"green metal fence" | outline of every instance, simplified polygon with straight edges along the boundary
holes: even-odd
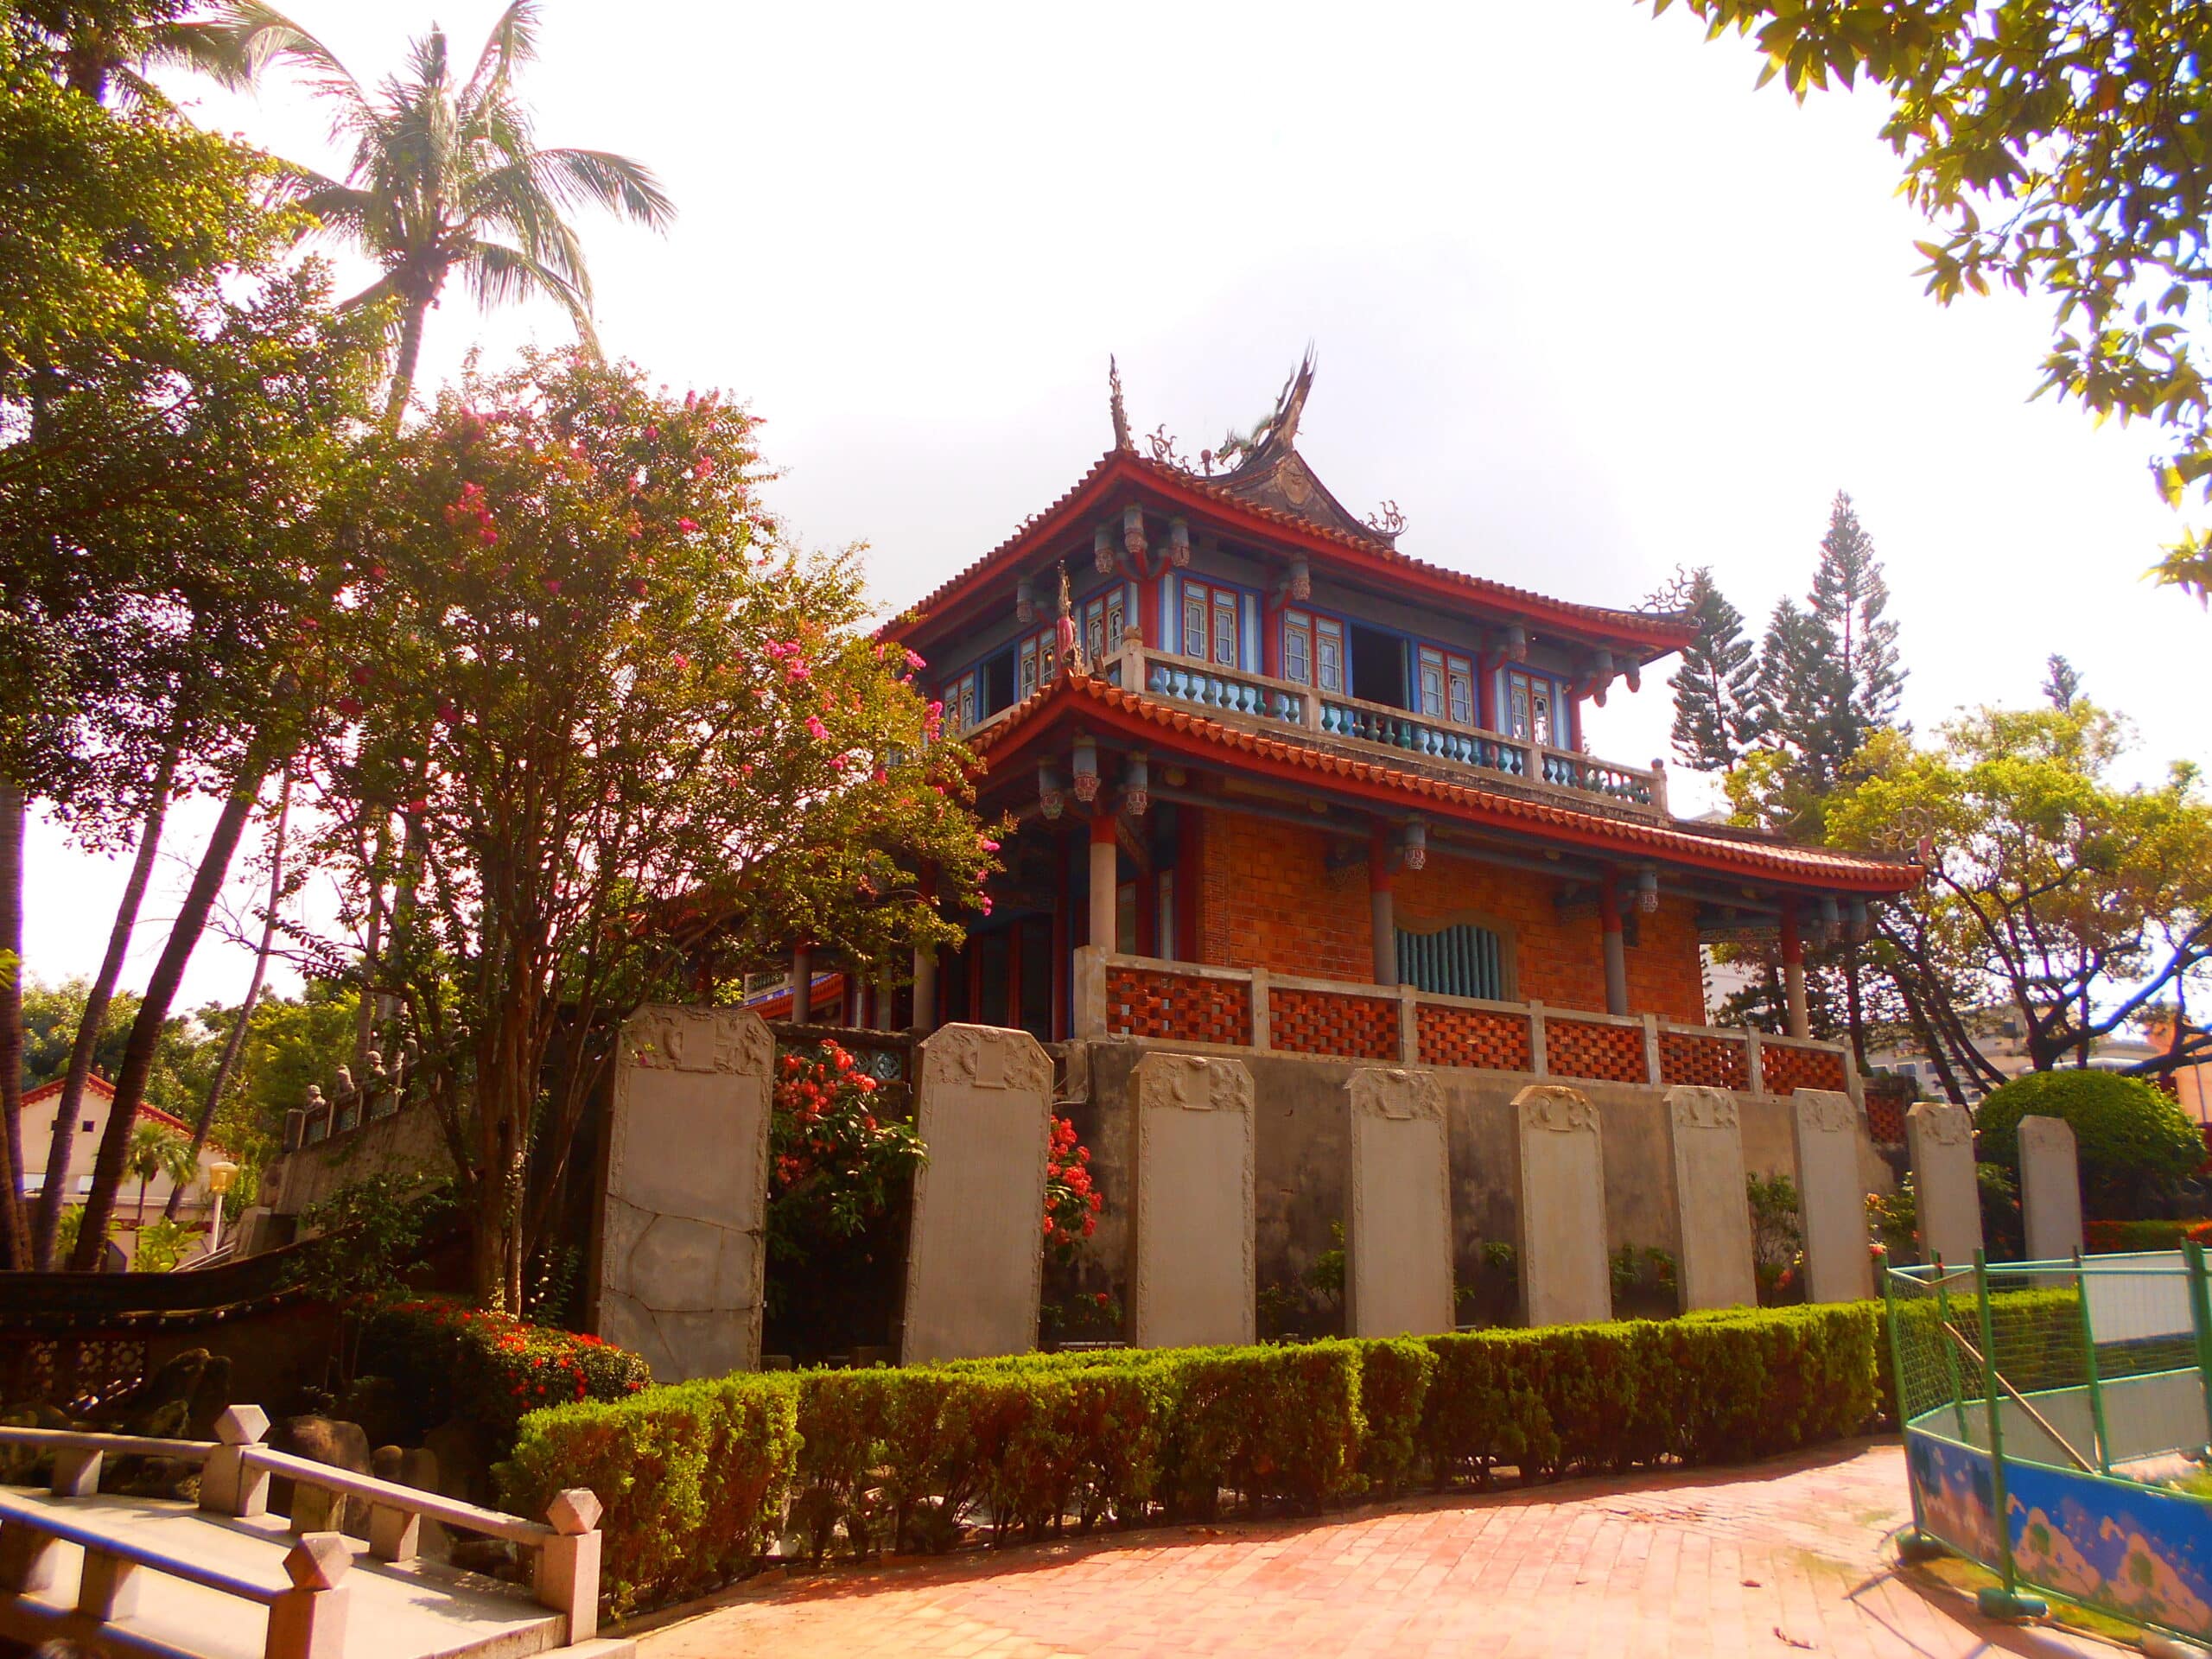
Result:
[[[1984,1262],[1890,1268],[1884,1281],[1899,1414],[1906,1440],[1916,1530],[1908,1549],[1946,1548],[1988,1566],[2001,1583],[1981,1596],[1986,1611],[2002,1615],[2043,1610],[2026,1586],[2199,1640],[2212,1635],[2212,1510],[2197,1489],[2212,1490],[2202,1466],[2212,1424],[2212,1303],[2202,1250],[2192,1245],[2177,1251],[1992,1266]]]

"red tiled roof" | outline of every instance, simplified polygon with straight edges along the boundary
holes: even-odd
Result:
[[[172,1114],[143,1101],[136,1114],[139,1119],[159,1122],[189,1136],[193,1126]],[[56,1078],[24,1094],[20,1103],[24,1108],[59,1097],[67,1079]],[[86,1078],[86,1091],[111,1104],[116,1092],[111,1083],[95,1073]],[[205,1143],[204,1150],[219,1154],[224,1150],[212,1140]]]
[[[1096,677],[1066,674],[969,738],[969,747],[988,770],[993,753],[1016,747],[1018,738],[1040,733],[1061,705],[1082,704],[1084,714],[1152,744],[1166,741],[1194,753],[1226,749],[1257,770],[1290,776],[1319,774],[1338,790],[1414,804],[1470,822],[1495,824],[1559,842],[1624,849],[1695,866],[1840,890],[1878,893],[1904,892],[1922,878],[1920,867],[1730,833],[1715,835],[1680,821],[1651,822],[1620,817],[1452,782],[1214,721],[1181,707],[1128,692]]]
[[[1047,539],[1063,533],[1119,480],[1139,481],[1186,508],[1244,523],[1273,537],[1321,555],[1340,570],[1413,585],[1440,597],[1478,600],[1487,606],[1536,624],[1639,646],[1652,657],[1679,650],[1696,638],[1696,625],[1679,615],[1622,610],[1558,600],[1414,558],[1379,539],[1344,532],[1248,499],[1212,481],[1127,450],[1108,451],[1075,486],[1001,543],[917,603],[910,613],[882,628],[881,637],[906,640],[938,613],[970,599],[982,584]]]

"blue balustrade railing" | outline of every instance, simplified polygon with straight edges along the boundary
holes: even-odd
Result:
[[[1304,724],[1306,700],[1301,694],[1270,686],[1254,684],[1205,666],[1154,660],[1148,664],[1146,689],[1151,695],[1222,712]]]
[[[1649,779],[1590,759],[1547,751],[1543,755],[1542,778],[1546,783],[1639,805],[1652,805],[1654,796]]]
[[[1512,777],[1526,776],[1528,756],[1523,746],[1488,734],[1442,725],[1408,713],[1322,700],[1320,707],[1320,729],[1324,734],[1348,737],[1401,749],[1423,758],[1432,758],[1489,769]]]

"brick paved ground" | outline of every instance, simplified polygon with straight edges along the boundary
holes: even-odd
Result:
[[[1961,1598],[1896,1577],[1883,1540],[1907,1517],[1901,1453],[1893,1443],[1860,1442],[1746,1470],[1668,1474],[1404,1503],[1310,1522],[1170,1528],[1098,1541],[1018,1548],[746,1587],[717,1608],[647,1636],[640,1659],[1138,1659],[1141,1656],[1244,1654],[1497,1659],[1726,1655],[1964,1656],[1988,1653],[2113,1656],[2119,1649],[2055,1630],[1985,1624]]]

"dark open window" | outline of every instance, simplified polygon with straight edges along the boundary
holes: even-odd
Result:
[[[1352,673],[1351,695],[1363,700],[1400,709],[1410,709],[1407,686],[1404,643],[1399,637],[1352,623],[1348,628]]]
[[[988,660],[983,668],[984,697],[980,715],[988,716],[1012,706],[1015,699],[1015,653],[1010,649]]]

